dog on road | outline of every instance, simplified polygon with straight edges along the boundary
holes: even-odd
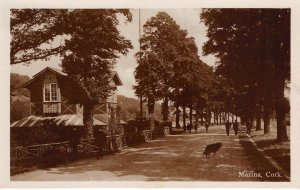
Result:
[[[216,143],[207,145],[203,153],[204,156],[205,154],[207,159],[208,157],[209,159],[210,153],[214,153],[214,157],[216,153],[222,146],[222,143],[220,142]]]

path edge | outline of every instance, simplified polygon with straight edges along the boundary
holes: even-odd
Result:
[[[289,172],[288,172],[279,165],[277,161],[276,161],[271,157],[266,154],[263,149],[259,147],[253,138],[248,134],[246,135],[248,136],[250,141],[254,147],[258,150],[265,159],[268,160],[271,165],[277,169],[277,170],[282,172],[283,176],[291,182],[290,175],[289,177]]]

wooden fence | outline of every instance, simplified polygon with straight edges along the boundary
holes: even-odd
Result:
[[[124,135],[106,136],[106,144],[103,150],[107,152],[111,152],[116,149],[120,149],[132,145],[148,141],[165,136],[168,132],[167,128],[161,129],[151,131],[147,130],[137,132],[125,133]],[[33,157],[44,158],[50,152],[58,153],[67,154],[71,153],[72,149],[69,141],[63,142],[46,144],[42,144],[30,146],[23,146],[11,148],[11,160],[20,160],[27,159]],[[78,148],[78,152],[81,153],[85,152],[86,153],[92,152],[96,152],[98,148],[95,143],[95,139],[81,139]]]

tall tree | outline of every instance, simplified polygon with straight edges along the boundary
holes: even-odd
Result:
[[[84,106],[83,123],[87,130],[87,136],[92,137],[93,115],[93,109],[96,104],[100,102],[105,102],[111,91],[114,87],[109,84],[112,77],[111,71],[116,61],[120,54],[126,54],[129,48],[132,48],[130,41],[125,39],[120,33],[117,28],[118,23],[117,14],[123,14],[130,20],[130,10],[120,10],[102,9],[100,10],[73,10],[68,18],[68,30],[71,37],[69,40],[66,40],[66,47],[68,48],[68,52],[66,52],[62,61],[62,66],[65,72],[67,72],[69,77],[78,84],[85,90],[87,97],[80,97],[78,101]]]
[[[154,128],[154,109],[155,101],[159,100],[162,95],[162,91],[163,85],[160,73],[158,72],[161,67],[162,63],[156,54],[150,53],[148,55],[142,58],[139,58],[138,62],[139,64],[135,72],[135,76],[137,84],[138,85],[134,87],[137,95],[145,97],[147,101],[147,104],[150,123],[150,129],[153,130]]]
[[[168,104],[170,93],[170,85],[173,75],[173,62],[180,53],[178,47],[183,46],[179,43],[185,39],[187,34],[186,31],[181,30],[174,20],[165,12],[159,12],[158,14],[147,21],[143,27],[144,34],[140,40],[141,46],[141,51],[136,54],[139,65],[136,70],[135,77],[137,82],[136,91],[137,94],[147,98],[148,104],[148,110],[151,117],[152,115],[152,108],[156,100],[162,99],[164,100],[163,107],[164,117],[167,121]]]
[[[45,10],[41,9],[19,9],[11,11],[11,32],[12,36],[11,45],[11,64],[22,63],[29,63],[34,60],[47,58],[52,55],[57,55],[59,52],[62,57],[62,65],[63,69],[68,75],[69,79],[82,88],[84,92],[78,95],[76,101],[84,105],[84,126],[86,127],[88,136],[92,136],[93,114],[92,110],[95,104],[100,102],[104,102],[112,89],[110,84],[111,76],[111,71],[116,61],[120,54],[127,54],[129,48],[132,48],[130,41],[124,38],[117,29],[118,22],[118,15],[123,15],[131,22],[131,14],[129,10],[125,9],[74,9],[70,10],[64,9],[49,9]],[[59,36],[60,39],[64,39],[65,43],[61,44],[55,46],[54,39]]]
[[[286,128],[284,124],[285,114],[285,110],[282,102],[284,102],[284,89],[286,81],[289,81],[290,65],[290,9],[204,9],[200,16],[202,21],[208,26],[208,31],[207,35],[209,39],[203,47],[205,54],[215,54],[219,59],[219,64],[218,68],[223,71],[221,73],[232,81],[235,88],[239,87],[242,89],[248,88],[247,94],[253,94],[251,100],[252,105],[262,102],[264,109],[264,119],[267,123],[270,115],[270,111],[275,106],[277,121],[277,139],[281,141],[287,138]]]

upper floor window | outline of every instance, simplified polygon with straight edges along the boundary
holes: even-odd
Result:
[[[57,85],[56,83],[51,83],[49,84],[44,84],[44,102],[54,102],[58,101],[58,95],[59,97]]]

